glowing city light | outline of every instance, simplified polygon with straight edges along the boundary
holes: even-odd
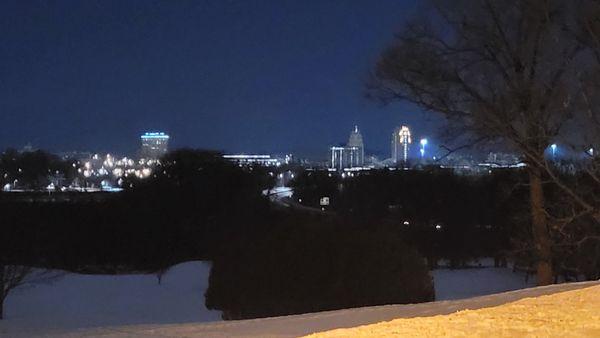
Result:
[[[402,126],[399,132],[400,144],[402,145],[403,149],[403,158],[404,162],[407,162],[408,154],[408,145],[412,143],[411,134],[409,128],[406,126]]]
[[[124,173],[122,168],[114,168],[112,172],[115,177],[121,177],[123,174]]]
[[[169,135],[168,135],[163,132],[147,132],[140,137],[143,139],[169,139]]]

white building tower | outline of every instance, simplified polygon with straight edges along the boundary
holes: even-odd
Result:
[[[401,162],[406,163],[408,158],[409,146],[412,142],[410,129],[406,126],[402,126],[395,129],[392,135],[392,159],[395,164]]]
[[[348,143],[347,144],[347,148],[353,149],[355,150],[351,153],[352,157],[351,164],[354,167],[362,167],[364,164],[364,145],[363,138],[357,126],[355,126],[349,137]]]

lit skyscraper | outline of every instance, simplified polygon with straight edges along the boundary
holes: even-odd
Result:
[[[169,136],[163,132],[147,132],[141,136],[141,148],[140,157],[147,159],[157,159],[167,153],[168,149]]]
[[[362,136],[356,125],[354,129],[350,134],[348,142],[346,146],[336,146],[330,148],[331,154],[331,167],[340,170],[347,168],[363,167],[364,163],[364,145]]]
[[[410,129],[406,126],[402,126],[395,129],[392,135],[392,143],[391,145],[392,159],[394,163],[402,162],[406,164],[408,157],[409,146],[412,142]]]
[[[347,145],[348,148],[356,148],[356,149],[352,163],[353,163],[353,166],[358,166],[360,167],[364,165],[364,147],[363,138],[359,130],[357,125],[351,133]]]

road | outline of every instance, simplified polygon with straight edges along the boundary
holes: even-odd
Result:
[[[331,211],[323,210],[319,208],[307,206],[299,203],[292,198],[293,194],[293,189],[289,187],[277,187],[267,192],[267,194],[272,202],[277,205],[285,208],[289,208],[314,214],[333,216],[335,213]]]

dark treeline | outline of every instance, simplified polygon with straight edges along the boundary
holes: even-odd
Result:
[[[0,193],[0,265],[22,265],[55,268],[87,273],[157,272],[177,263],[190,260],[209,260],[213,262],[206,302],[209,308],[222,310],[226,319],[253,318],[361,306],[434,300],[433,283],[428,271],[441,259],[448,259],[454,267],[463,266],[469,259],[485,256],[496,257],[501,265],[507,259],[527,267],[533,266],[536,260],[527,223],[528,195],[522,172],[517,170],[496,171],[484,176],[463,176],[435,168],[405,171],[372,171],[345,178],[327,172],[307,171],[298,174],[292,183],[296,192],[294,198],[309,207],[318,207],[320,197],[330,197],[330,212],[323,214],[272,204],[262,192],[274,185],[273,176],[264,168],[241,167],[223,160],[219,153],[184,149],[169,153],[148,179],[126,179],[124,192],[96,195],[52,192],[67,199],[55,201],[22,198],[26,193]],[[579,226],[552,232],[557,237],[554,260],[556,266],[577,270],[588,278],[598,277],[600,252],[596,242],[583,240],[591,231],[582,218]],[[549,192],[557,213],[563,208],[568,215],[568,203],[560,200],[560,193]],[[586,184],[572,176],[573,184]]]
[[[111,270],[152,270],[184,260],[195,259],[209,259],[213,249],[227,233],[247,226],[252,227],[268,209],[268,203],[261,194],[261,190],[269,185],[268,176],[248,172],[220,159],[218,153],[182,150],[171,153],[165,157],[163,166],[148,180],[129,180],[126,185],[131,188],[116,194],[104,194],[102,198],[85,198],[85,193],[81,194],[82,198],[73,198],[69,201],[52,203],[40,202],[23,203],[22,193],[0,193],[0,211],[2,215],[0,247],[3,259],[25,264],[50,266],[75,271],[93,272]]]
[[[398,228],[347,223],[337,218],[325,218],[309,214],[287,214],[278,214],[275,222],[263,225],[261,230],[251,233],[226,248],[213,262],[206,298],[207,308],[223,310],[223,318],[228,319],[254,318],[348,308],[362,306],[421,302],[434,300],[433,281],[429,274],[425,259],[411,246],[407,244]]]
[[[482,257],[495,257],[497,265],[504,265],[508,259],[524,269],[533,270],[537,260],[528,214],[529,210],[529,196],[526,171],[517,169],[496,169],[485,175],[468,176],[455,174],[451,170],[429,167],[422,170],[394,171],[376,170],[345,178],[322,171],[306,171],[300,174],[293,183],[295,194],[294,198],[309,206],[318,207],[320,197],[330,197],[330,208],[346,219],[367,224],[388,224],[401,228],[406,241],[417,246],[420,252],[427,257],[430,267],[434,268],[440,259],[449,260],[451,268],[463,266],[471,259]],[[588,279],[598,278],[600,274],[600,243],[596,240],[600,234],[591,219],[572,216],[572,201],[553,185],[549,183],[544,186],[552,213],[564,216],[564,223],[553,223],[550,232],[554,243],[552,253],[555,276],[567,274],[582,275]],[[575,171],[563,174],[563,180],[592,199],[599,194],[586,176]]]
[[[399,229],[377,224],[346,223],[342,218],[307,214],[274,207],[262,192],[273,185],[273,179],[264,168],[243,168],[223,160],[219,153],[193,150],[179,150],[166,155],[149,179],[130,179],[123,182],[127,189],[121,193],[105,194],[100,198],[87,198],[87,194],[70,193],[69,198],[59,202],[33,198],[32,203],[20,193],[0,193],[0,211],[3,216],[0,228],[0,266],[24,265],[51,268],[87,273],[123,273],[135,271],[156,272],[183,261],[200,259],[213,261],[207,300],[208,307],[222,310],[226,319],[251,318],[368,305],[429,301],[434,298],[433,285],[424,258],[403,240]]]
[[[504,263],[511,247],[511,238],[519,224],[514,218],[527,202],[527,195],[521,182],[521,173],[517,171],[494,171],[491,175],[473,176],[456,175],[452,171],[431,167],[424,170],[393,171],[383,170],[364,172],[357,176],[343,178],[324,172],[307,171],[301,174],[295,184],[295,197],[308,204],[317,206],[320,196],[330,196],[331,207],[342,216],[356,222],[389,224],[401,229],[405,237],[426,256],[431,267],[435,267],[439,259],[448,259],[453,267],[463,266],[471,259],[481,257],[496,257],[499,264]]]
[[[0,188],[7,184],[16,185],[26,189],[45,189],[54,179],[71,180],[76,176],[76,169],[71,161],[64,160],[55,155],[40,150],[28,152],[19,152],[14,149],[8,149],[0,154]]]

